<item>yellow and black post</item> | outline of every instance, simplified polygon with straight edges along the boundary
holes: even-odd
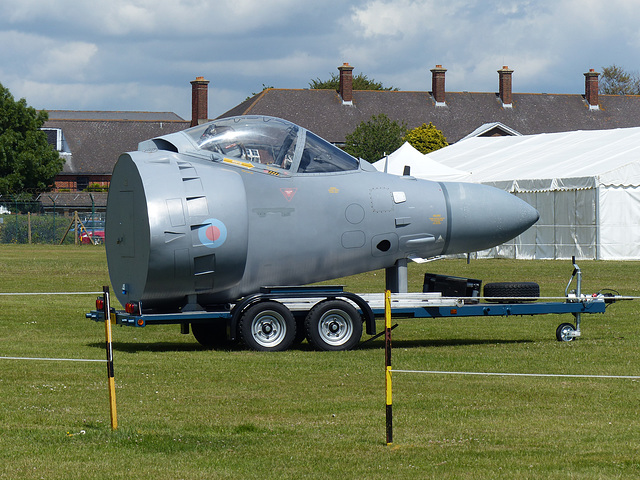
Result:
[[[385,363],[386,397],[386,441],[387,445],[391,445],[393,441],[392,408],[392,393],[391,360],[391,312],[390,291],[386,289],[385,296]]]
[[[117,429],[117,417],[116,406],[115,385],[114,374],[113,351],[112,342],[111,319],[110,311],[109,290],[108,286],[103,286],[104,304],[105,329],[106,343],[107,365],[109,396],[110,407],[111,425],[113,430]]]

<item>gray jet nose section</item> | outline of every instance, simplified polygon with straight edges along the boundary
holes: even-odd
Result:
[[[441,183],[447,204],[449,222],[447,235],[448,243],[443,250],[443,254],[466,253],[490,248],[501,244],[519,235],[535,223],[539,217],[538,211],[522,200],[511,194],[493,187],[478,184],[462,183]]]

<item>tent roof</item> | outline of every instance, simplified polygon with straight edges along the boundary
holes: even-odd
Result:
[[[471,172],[471,182],[495,184],[513,191],[591,188],[598,185],[615,186],[640,186],[640,127],[621,129],[578,131],[522,136],[492,137],[478,137],[470,138],[431,153],[427,157],[450,167]]]
[[[410,167],[410,172],[412,176],[440,181],[461,180],[468,177],[469,173],[445,165],[431,159],[417,150],[406,141],[399,149],[373,164],[379,171],[385,171],[385,166],[387,173],[398,175],[403,175],[405,165]]]

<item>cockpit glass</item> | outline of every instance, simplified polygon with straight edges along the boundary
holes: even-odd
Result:
[[[304,149],[298,170],[299,173],[319,173],[336,172],[354,170],[358,168],[358,160],[332,144],[322,139],[311,132],[307,131]]]
[[[298,137],[298,127],[292,123],[269,117],[234,117],[228,119],[224,119],[193,128],[186,131],[196,143],[200,149],[216,153],[224,157],[249,162],[287,169],[291,167]]]
[[[244,116],[221,119],[186,130],[185,132],[200,150],[211,152],[218,158],[263,165],[269,167],[295,171],[299,173],[326,173],[358,170],[358,160],[314,134],[288,121],[272,117],[256,116]]]

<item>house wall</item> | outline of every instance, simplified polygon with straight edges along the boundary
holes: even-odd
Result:
[[[74,191],[81,191],[85,189],[84,185],[88,186],[93,184],[97,184],[108,189],[111,177],[110,175],[60,175],[55,178],[55,186],[53,191],[57,192]]]

